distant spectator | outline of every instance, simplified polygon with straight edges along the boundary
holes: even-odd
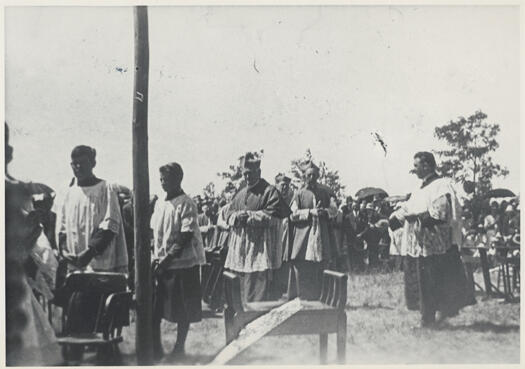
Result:
[[[500,214],[499,209],[498,203],[496,201],[492,201],[490,207],[490,213],[485,216],[484,220],[483,227],[486,233],[488,246],[492,245],[492,243],[496,240],[499,229]]]
[[[368,203],[366,206],[367,223],[364,230],[358,234],[358,238],[362,238],[366,242],[369,262],[369,267],[374,268],[379,267],[379,243],[381,239],[382,235],[382,231],[376,224],[379,220],[379,216],[375,210],[372,203]]]

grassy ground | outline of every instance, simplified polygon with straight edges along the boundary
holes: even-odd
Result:
[[[442,330],[436,331],[411,329],[419,323],[419,313],[406,310],[404,299],[402,273],[397,273],[349,276],[347,312],[348,321],[347,364],[399,364],[420,363],[431,364],[446,363],[451,364],[472,363],[519,363],[520,303],[505,303],[500,299],[485,299],[481,296],[477,296],[478,304],[463,309],[458,317],[449,320]],[[312,365],[319,362],[319,342],[317,336],[282,336],[264,338],[239,355],[229,364],[255,364],[259,365],[294,364]],[[224,324],[221,316],[214,318],[207,318],[191,327],[187,342],[187,358],[181,364],[207,364],[224,345]],[[125,330],[125,341],[120,345],[127,363],[134,364],[134,325]],[[165,351],[171,350],[176,336],[176,325],[165,323],[163,327],[163,342]],[[335,335],[329,335],[328,352],[329,363],[335,363]],[[161,364],[175,364],[168,356]]]

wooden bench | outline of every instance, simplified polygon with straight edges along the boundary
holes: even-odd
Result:
[[[126,290],[126,278],[124,274],[110,273],[79,273],[68,276],[65,287],[70,295],[68,306],[65,312],[63,331],[57,342],[63,347],[63,355],[66,362],[72,361],[81,361],[84,347],[92,347],[97,349],[97,363],[101,364],[108,363],[117,363],[120,358],[118,343],[123,342],[122,327],[130,325],[130,310],[132,302],[132,293]],[[96,291],[100,293],[96,311],[92,312],[95,316],[95,323],[93,329],[89,332],[79,332],[71,328],[70,321],[75,318],[74,300],[78,293],[85,291]],[[87,315],[80,318],[89,319]]]
[[[327,353],[327,341],[329,333],[337,333],[337,359],[340,364],[344,364],[346,359],[346,343],[347,321],[345,310],[347,295],[347,274],[326,270],[323,274],[322,289],[321,295],[318,301],[300,301],[301,309],[285,321],[271,330],[268,335],[300,335],[319,334],[320,340],[320,360],[322,364],[326,363]],[[278,306],[286,302],[286,300],[245,303],[241,301],[240,279],[234,274],[229,272],[224,272],[226,308],[224,314],[226,338],[227,344],[236,338],[240,332],[247,324]]]

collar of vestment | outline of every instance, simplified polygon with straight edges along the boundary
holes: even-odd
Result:
[[[435,180],[439,178],[439,176],[436,172],[432,172],[434,173],[431,173],[424,178],[422,182],[421,188],[423,188],[425,187],[431,183]]]
[[[263,193],[265,189],[269,184],[264,178],[260,178],[257,183],[251,186],[246,186],[247,192],[255,193],[253,194]]]
[[[184,194],[184,191],[182,189],[178,189],[180,190],[171,193],[167,193],[165,200],[166,201],[172,200],[173,199],[179,196]]]
[[[316,190],[318,186],[318,183],[316,182],[311,183],[313,184],[306,184],[305,188],[312,191]]]
[[[252,186],[247,186],[245,187],[246,191],[244,197],[244,204],[247,204],[250,194],[255,195],[262,195],[269,184],[262,178],[260,178],[257,183]]]
[[[76,182],[79,187],[86,187],[93,186],[101,182],[101,179],[98,178],[94,176],[90,178],[89,178],[84,181],[80,182],[77,180]]]
[[[252,191],[264,180],[261,178],[259,178],[256,183],[250,186],[251,185],[247,185],[247,189],[250,191]]]

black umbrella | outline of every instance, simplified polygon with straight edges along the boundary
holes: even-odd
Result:
[[[115,186],[118,194],[123,196],[124,197],[131,197],[132,193],[132,191],[127,187],[123,185],[118,184]]]
[[[45,194],[54,197],[55,192],[52,188],[42,183],[30,182],[29,182],[25,184],[27,189],[31,194],[32,195],[41,194]]]
[[[499,188],[498,189],[494,189],[487,192],[486,197],[488,198],[492,198],[511,197],[515,197],[515,194],[511,191],[507,189]]]
[[[378,195],[376,196],[384,197],[388,196],[387,192],[382,189],[378,188],[370,187],[365,187],[356,192],[356,198],[359,200],[369,197]]]

